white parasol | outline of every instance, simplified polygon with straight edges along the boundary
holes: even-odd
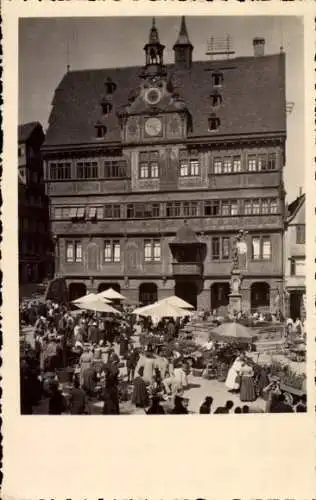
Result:
[[[138,308],[133,311],[133,314],[136,314],[140,316],[150,316],[156,319],[160,319],[166,317],[170,317],[175,318],[180,317],[191,316],[192,312],[183,309],[172,305],[167,302],[157,302],[149,306],[145,306],[142,308]]]
[[[91,310],[95,312],[100,312],[116,314],[121,315],[121,312],[111,306],[100,299],[96,299],[93,301],[84,303],[84,302],[75,304],[78,308],[87,310]]]
[[[112,288],[110,288],[108,289],[103,291],[97,294],[96,297],[99,299],[117,300],[121,300],[125,299],[125,296],[116,291]]]
[[[249,340],[250,341],[256,336],[250,328],[236,322],[227,322],[229,323],[224,323],[214,328],[211,332],[211,336],[220,339],[228,339],[238,341],[245,341]]]
[[[96,300],[98,300],[97,295],[93,293],[88,293],[88,294],[72,301],[72,303],[76,305],[79,304],[83,303],[85,304],[93,302]],[[104,301],[108,303],[109,302],[107,299],[103,299]]]
[[[186,309],[194,309],[194,307],[190,304],[179,297],[178,297],[174,295],[173,296],[167,297],[158,301],[161,303],[167,302],[174,306]]]

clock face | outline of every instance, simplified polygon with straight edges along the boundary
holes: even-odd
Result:
[[[162,129],[162,123],[160,119],[155,117],[153,117],[148,119],[147,119],[145,123],[145,132],[150,136],[157,136],[161,133]]]
[[[160,101],[161,97],[161,93],[159,89],[155,87],[148,89],[145,94],[145,100],[150,104],[154,105],[158,103]]]

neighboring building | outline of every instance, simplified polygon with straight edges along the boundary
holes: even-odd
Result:
[[[175,293],[201,308],[218,309],[227,307],[230,290],[229,282],[232,265],[232,242],[240,228],[247,229],[247,259],[241,288],[243,309],[273,309],[277,297],[283,294],[283,234],[284,212],[283,168],[285,161],[286,121],[285,88],[285,54],[264,55],[264,39],[258,38],[253,41],[253,56],[221,60],[195,61],[184,18],[182,18],[179,36],[173,48],[175,56],[174,64],[163,65],[163,48],[154,22],[146,45],[144,66],[76,71],[66,73],[56,90],[43,152],[45,160],[45,178],[51,205],[51,220],[55,241],[55,263],[57,274],[66,278],[71,297],[113,286],[132,299],[144,303]]]
[[[48,199],[45,193],[45,186],[43,178],[43,166],[40,149],[45,137],[42,127],[39,122],[34,122],[18,125],[18,206],[19,228],[19,281],[21,285],[40,282],[52,272],[52,258],[51,254],[52,250],[50,243],[48,205]]]
[[[288,205],[288,215],[286,221],[286,228],[284,236],[285,266],[286,305],[286,314],[294,319],[298,318],[304,319],[306,314],[305,305],[305,295],[306,291],[305,286],[306,273],[305,262],[305,194],[300,194],[292,203]]]

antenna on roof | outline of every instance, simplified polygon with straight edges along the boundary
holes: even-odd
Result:
[[[207,48],[206,55],[209,55],[211,60],[217,56],[226,56],[227,59],[229,59],[230,55],[234,55],[235,51],[232,48],[232,42],[231,37],[228,35],[224,37],[211,37],[207,39]]]
[[[70,43],[69,38],[67,35],[66,44],[66,66],[67,74],[70,70]]]
[[[283,25],[282,20],[280,15],[280,31],[279,29],[281,41],[280,46],[280,53],[283,53],[284,51],[284,36]]]

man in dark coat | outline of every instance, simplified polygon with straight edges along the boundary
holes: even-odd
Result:
[[[74,415],[79,415],[83,414],[88,413],[88,402],[86,394],[84,390],[80,388],[80,383],[78,378],[76,377],[74,381],[74,386],[71,391],[70,396],[70,413]]]
[[[145,368],[141,367],[138,371],[138,375],[134,380],[134,385],[132,397],[132,402],[136,407],[141,408],[146,408],[149,404],[149,398],[146,384],[143,378],[144,369]]]
[[[49,401],[49,414],[55,415],[59,415],[67,411],[67,406],[66,401],[63,395],[58,386],[58,383],[53,383],[51,387],[52,392]]]
[[[118,388],[119,380],[119,372],[118,363],[114,357],[112,357],[105,366],[104,370],[105,372],[105,384],[103,392],[103,399],[104,403],[103,410],[103,414],[120,414],[119,401],[119,392]]]
[[[131,345],[129,351],[127,355],[127,361],[126,365],[127,369],[127,374],[128,382],[133,382],[135,373],[135,370],[140,356],[138,350],[137,350]]]

